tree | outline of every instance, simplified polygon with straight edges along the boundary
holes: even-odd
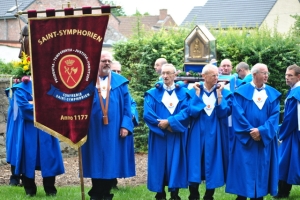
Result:
[[[120,8],[116,8],[111,10],[111,13],[115,16],[126,16],[126,14],[123,8],[122,7]],[[117,5],[112,1],[104,1],[103,4],[108,5],[115,6],[119,6]]]
[[[295,20],[294,26],[292,32],[294,36],[299,38],[300,36],[300,16],[298,15],[291,15],[291,17],[293,17],[296,21]]]

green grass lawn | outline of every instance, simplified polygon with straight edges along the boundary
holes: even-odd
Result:
[[[56,197],[46,197],[43,188],[39,186],[37,194],[35,197],[26,197],[23,187],[0,186],[0,200],[18,200],[29,199],[36,200],[34,199],[45,200],[50,200],[48,199],[57,200],[82,200],[80,186],[58,187],[58,193]],[[120,187],[119,190],[113,190],[114,195],[114,200],[154,200],[155,193],[148,190],[145,185],[141,185],[136,187]],[[224,187],[216,189],[214,196],[215,200],[235,200],[236,196],[231,194],[224,193]],[[300,186],[293,186],[291,194],[289,200],[300,200]],[[189,194],[188,189],[180,189],[180,195],[182,200],[187,200]],[[205,189],[205,185],[203,183],[200,187],[200,194],[202,198]],[[89,188],[85,188],[85,199],[89,200],[88,192]],[[271,196],[267,196],[263,199],[267,200],[271,200],[272,198]],[[168,196],[169,199],[169,193]]]

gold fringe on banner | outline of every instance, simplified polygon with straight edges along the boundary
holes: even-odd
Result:
[[[73,148],[77,150],[85,143],[87,139],[87,135],[81,139],[78,143],[75,144],[68,138],[49,128],[37,122],[34,122],[34,126],[51,135],[66,143],[72,147]]]

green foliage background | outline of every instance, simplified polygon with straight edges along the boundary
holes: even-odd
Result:
[[[153,67],[156,59],[160,57],[164,57],[178,69],[182,69],[184,58],[184,41],[195,26],[172,29],[163,29],[157,32],[146,32],[141,25],[138,20],[134,36],[127,41],[118,43],[113,46],[114,56],[122,65],[122,74],[130,80],[130,89],[132,97],[136,100],[139,112],[140,126],[135,129],[135,143],[136,151],[147,151],[147,145],[148,129],[143,120],[143,96],[146,91],[154,86],[154,83],[158,80],[158,76],[155,72]],[[267,64],[271,73],[268,84],[274,87],[283,94],[282,102],[281,106],[283,111],[283,101],[288,88],[285,83],[285,75],[286,67],[293,64],[300,65],[300,39],[293,29],[290,33],[283,35],[275,30],[271,30],[265,27],[258,29],[240,29],[232,28],[226,29],[210,30],[217,40],[217,51],[218,65],[222,59],[228,58],[232,61],[234,68],[241,61],[247,62],[251,67],[257,63],[263,63]]]

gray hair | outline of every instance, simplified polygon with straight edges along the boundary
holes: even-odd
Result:
[[[112,61],[113,57],[113,56],[111,52],[107,51],[101,51],[101,56],[104,55],[109,55],[111,58]]]
[[[257,73],[258,71],[259,73],[259,70],[262,66],[266,66],[264,67],[268,68],[267,65],[266,65],[262,63],[258,63],[256,64],[252,67],[251,72],[252,75]]]
[[[236,66],[236,71],[241,70],[239,69],[244,69],[248,71],[249,69],[249,65],[245,62],[241,62],[237,64],[239,65]]]
[[[169,66],[173,68],[174,69],[174,73],[176,73],[176,69],[174,65],[169,63],[165,64],[163,64],[162,67],[162,69],[165,67]]]
[[[216,69],[218,72],[218,67],[212,64],[206,64],[203,68],[201,73],[203,74],[207,74],[209,72],[213,70],[211,69]]]
[[[287,67],[287,70],[293,70],[294,71],[296,76],[300,74],[300,67],[295,64],[292,64],[294,65],[289,65],[291,66]]]

